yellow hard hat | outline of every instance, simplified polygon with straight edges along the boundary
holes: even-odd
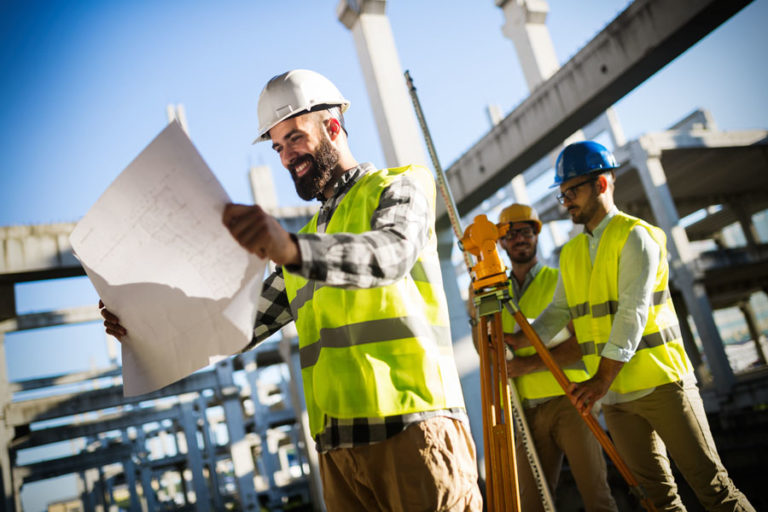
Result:
[[[532,223],[535,227],[535,233],[538,234],[541,230],[542,225],[537,213],[533,208],[527,205],[519,204],[515,203],[503,209],[499,217],[499,224],[503,224],[519,222],[527,222]]]

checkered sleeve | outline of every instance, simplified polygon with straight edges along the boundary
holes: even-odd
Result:
[[[275,271],[271,273],[263,283],[261,296],[258,302],[256,320],[252,340],[244,350],[250,349],[260,342],[266,339],[293,320],[289,305],[282,268],[278,267]]]
[[[345,288],[370,288],[388,285],[403,277],[413,266],[427,241],[434,222],[434,214],[426,197],[416,182],[407,175],[401,175],[381,193],[379,204],[371,218],[371,230],[361,234],[335,233],[302,234],[297,236],[301,252],[302,263],[298,273],[308,279],[312,279],[327,285]]]

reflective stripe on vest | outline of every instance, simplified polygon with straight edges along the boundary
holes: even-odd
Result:
[[[677,381],[692,370],[682,344],[678,322],[668,289],[668,264],[666,256],[666,238],[663,231],[639,219],[620,213],[610,220],[601,237],[594,263],[590,260],[587,235],[580,234],[564,246],[560,259],[566,296],[576,332],[583,354],[600,354],[609,338],[615,314],[618,310],[618,262],[621,251],[631,230],[636,226],[645,228],[661,249],[659,265],[655,279],[653,296],[648,312],[648,319],[635,355],[623,367],[611,386],[611,390],[622,393],[651,388],[665,383]],[[596,366],[590,369],[590,373],[596,371]]]
[[[308,280],[284,270],[286,290],[299,336],[299,349],[304,389],[311,434],[315,437],[324,428],[326,416],[337,418],[374,418],[464,406],[459,379],[453,356],[447,305],[444,294],[434,231],[430,230],[429,239],[409,273],[390,285],[375,288],[343,289]],[[367,173],[352,186],[337,207],[327,225],[325,233],[344,233],[357,234],[367,232],[382,191],[403,174],[412,179],[424,193],[434,212],[435,190],[431,173],[423,167],[410,166]],[[317,233],[317,215],[300,232]]]
[[[520,309],[527,318],[535,318],[551,303],[557,283],[558,277],[557,269],[544,266],[537,274],[520,299],[518,305]],[[564,391],[547,368],[535,371],[513,379],[521,399],[526,400],[531,400],[563,395]],[[581,382],[589,377],[584,361],[580,360],[572,364],[562,367],[566,375],[573,382]],[[514,318],[505,308],[502,312],[502,321],[505,332],[513,332],[516,322]],[[535,349],[529,346],[514,351],[516,356],[529,356],[536,353]],[[510,284],[510,295],[514,300],[514,290]]]

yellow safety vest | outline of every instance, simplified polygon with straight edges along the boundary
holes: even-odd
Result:
[[[580,344],[592,344],[591,353],[600,354],[604,345],[608,341],[618,306],[618,268],[620,254],[632,229],[639,225],[646,229],[659,246],[661,251],[648,318],[637,352],[623,367],[610,387],[614,392],[625,393],[642,390],[677,381],[693,370],[683,347],[678,320],[672,302],[668,286],[669,271],[666,248],[666,237],[663,230],[636,218],[620,212],[610,220],[601,237],[593,266],[590,260],[587,235],[582,233],[566,244],[561,253],[560,262],[567,301]],[[597,368],[588,364],[589,371],[593,375]]]
[[[558,270],[554,268],[543,266],[518,302],[518,306],[527,318],[536,318],[551,303],[558,280]],[[543,369],[513,379],[521,399],[528,400],[547,398],[564,394],[563,390],[549,370]],[[569,379],[574,382],[580,382],[590,378],[584,361],[579,361],[562,368]],[[502,325],[505,333],[513,333],[517,322],[514,318],[505,308],[502,312]],[[532,346],[514,350],[515,356],[529,356],[537,353]],[[514,299],[514,288],[510,285],[510,296]],[[593,355],[586,357],[597,357]]]
[[[326,416],[343,419],[382,417],[465,406],[453,355],[448,310],[442,284],[435,233],[431,228],[427,244],[409,274],[388,286],[360,289],[343,289],[308,280],[284,270],[285,283],[291,309],[297,326],[303,383],[312,437],[322,432]],[[327,226],[326,233],[362,233],[370,231],[370,223],[383,191],[400,176],[406,174],[418,183],[434,210],[435,188],[431,173],[424,167],[409,166],[368,172],[353,185],[339,204]],[[299,233],[317,233],[317,214]]]

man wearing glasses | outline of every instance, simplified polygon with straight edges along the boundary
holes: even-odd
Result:
[[[690,362],[683,347],[678,321],[669,292],[666,235],[661,229],[618,210],[613,201],[616,161],[612,153],[598,143],[586,141],[568,145],[557,158],[554,187],[559,186],[558,200],[565,206],[573,222],[584,225],[584,231],[566,244],[560,254],[560,275],[552,302],[531,325],[544,340],[572,321],[591,378],[581,382],[571,382],[569,397],[581,414],[589,414],[598,400],[602,401],[605,420],[617,449],[658,510],[684,510],[671,469],[668,452],[706,510],[755,511],[747,499],[734,485],[721,462],[712,437]],[[520,348],[529,343],[524,336],[514,335],[504,339],[512,345]]]
[[[533,348],[529,346],[515,350],[515,356],[507,362],[507,374],[513,380],[524,407],[524,411],[550,492],[554,496],[565,455],[587,511],[616,511],[617,507],[606,480],[606,464],[599,444]],[[551,302],[558,278],[558,270],[544,265],[537,259],[537,244],[541,223],[535,210],[529,206],[521,204],[511,204],[500,213],[499,224],[510,224],[506,235],[498,241],[511,261],[510,294],[527,317],[534,318]],[[548,344],[552,354],[572,381],[582,381],[589,378],[576,337],[566,328]],[[520,455],[517,460],[521,509],[527,511],[544,511],[537,489],[537,484],[526,457]],[[508,311],[502,310],[502,322],[505,335],[518,329],[513,316]],[[516,450],[521,455],[525,449],[519,435]]]

